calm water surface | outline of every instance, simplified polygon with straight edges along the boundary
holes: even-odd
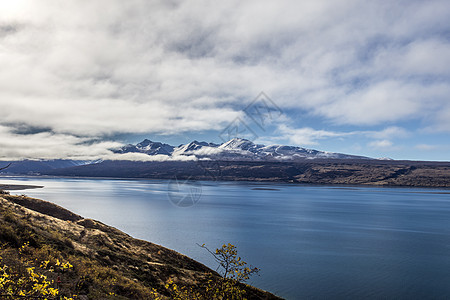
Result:
[[[168,200],[168,182],[161,180],[130,180],[17,178],[0,178],[0,183],[45,185],[43,189],[14,192],[51,201],[83,216],[96,219],[118,228],[135,237],[147,240],[181,252],[215,269],[216,265],[207,252],[195,245],[205,243],[212,249],[229,242],[236,245],[244,260],[262,269],[260,276],[252,279],[251,283],[288,299],[340,299],[344,298],[387,299],[450,299],[450,190],[426,189],[312,186],[300,185],[201,182],[201,199],[194,207],[178,208]]]

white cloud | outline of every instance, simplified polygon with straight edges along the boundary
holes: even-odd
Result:
[[[381,149],[391,149],[393,147],[393,143],[391,141],[387,140],[376,140],[378,141],[373,141],[368,144],[369,148],[370,147]]]
[[[123,146],[123,144],[110,141],[101,141],[89,138],[82,138],[66,134],[60,134],[48,132],[43,132],[31,134],[18,134],[11,132],[9,128],[0,125],[0,157],[4,160],[43,159],[57,159],[62,158],[80,160],[95,160],[99,159],[108,160],[152,161],[192,161],[198,159],[193,155],[176,155],[172,156],[164,155],[157,155],[151,156],[141,153],[127,153],[121,154],[112,152],[111,149],[117,148]]]
[[[348,132],[340,131],[318,130],[309,127],[297,128],[293,128],[282,124],[278,126],[278,131],[281,135],[276,139],[281,139],[288,140],[292,143],[298,145],[318,145],[320,140],[335,138],[345,139],[352,137],[375,139],[378,140],[368,144],[372,147],[377,145],[377,148],[392,146],[392,142],[389,140],[405,138],[411,135],[411,133],[405,129],[400,127],[394,126],[387,127],[378,131],[346,131]]]
[[[367,132],[367,135],[376,139],[386,139],[401,138],[405,138],[411,135],[411,133],[407,130],[403,128],[396,126],[391,126],[379,131],[375,131]]]
[[[126,153],[122,154],[112,153],[111,154],[102,156],[99,158],[106,160],[118,160],[141,161],[147,162],[152,161],[195,161],[199,159],[194,155],[178,155],[174,156],[164,155],[159,154],[150,156],[146,154],[142,153]]]
[[[414,147],[417,149],[423,151],[429,151],[438,149],[439,147],[435,145],[423,144],[419,144]]]
[[[13,132],[8,128],[0,125],[0,156],[2,160],[38,159],[54,159],[63,158],[84,160],[97,159],[113,154],[109,149],[121,146],[120,143],[108,141],[101,141],[87,138],[64,134],[58,134],[50,132],[43,132],[31,134],[17,134]]]
[[[278,130],[281,134],[280,139],[286,139],[290,141],[290,143],[297,145],[318,145],[318,140],[330,138],[341,137],[349,135],[350,133],[336,132],[324,130],[316,130],[312,128],[307,127],[301,128],[292,128],[282,124],[278,128]]]
[[[436,121],[433,125],[427,127],[427,128],[424,129],[429,132],[439,132],[450,133],[450,107],[446,107],[448,108],[442,108],[434,117]]]
[[[450,43],[446,37],[450,29],[450,4],[444,0],[420,1],[298,1],[294,0],[266,1],[231,1],[213,2],[204,0],[184,2],[131,0],[69,1],[44,0],[40,1],[0,1],[0,124],[13,130],[18,124],[49,129],[51,133],[48,138],[58,144],[68,138],[67,148],[88,141],[107,140],[109,135],[120,133],[156,133],[165,134],[222,129],[235,118],[242,115],[241,109],[263,89],[286,112],[300,109],[327,122],[362,126],[360,132],[373,125],[391,126],[391,132],[377,133],[372,138],[381,141],[402,137],[405,132],[395,129],[399,121],[413,121],[433,131],[449,132],[450,90],[449,75]],[[338,137],[347,134],[303,128],[294,130],[292,143],[314,145],[321,139]],[[32,154],[10,145],[9,150],[20,156]],[[53,152],[36,151],[34,155],[53,156]]]
[[[450,71],[446,66],[450,65],[450,44],[448,41],[435,38],[429,38],[431,39],[419,40],[413,42],[393,51],[383,51],[383,53],[379,53],[376,60],[382,65],[382,61],[388,61],[393,71],[402,76],[450,76]]]

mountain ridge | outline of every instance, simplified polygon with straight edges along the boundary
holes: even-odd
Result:
[[[373,159],[368,157],[332,152],[322,151],[295,146],[282,145],[276,144],[270,145],[256,144],[249,140],[240,138],[234,138],[221,144],[205,142],[200,142],[195,140],[189,143],[175,146],[159,142],[155,142],[148,139],[136,144],[129,144],[120,148],[112,150],[117,154],[134,153],[142,153],[150,156],[159,155],[165,155],[172,158],[194,156],[198,159],[206,159],[226,161],[244,160],[293,161],[295,160],[325,158],[330,159]]]

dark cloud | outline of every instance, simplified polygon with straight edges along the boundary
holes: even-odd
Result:
[[[46,127],[30,126],[31,125],[24,123],[20,123],[22,124],[3,124],[7,127],[11,128],[11,132],[18,135],[30,135],[41,133],[52,133],[52,129],[50,127]]]

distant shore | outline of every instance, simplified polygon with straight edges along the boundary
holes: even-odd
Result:
[[[180,180],[219,181],[248,181],[264,183],[273,182],[329,185],[374,186],[437,188],[450,188],[450,162],[389,161],[373,160],[339,159],[318,159],[314,160],[301,160],[289,162],[263,161],[215,161],[208,164],[187,161],[183,162],[177,161],[152,162],[116,161],[104,161],[100,163],[46,171],[43,175],[72,177],[146,179],[171,179],[176,178]]]
[[[14,185],[4,184],[0,184],[0,190],[21,190],[32,189],[43,188],[43,186],[31,185]]]

